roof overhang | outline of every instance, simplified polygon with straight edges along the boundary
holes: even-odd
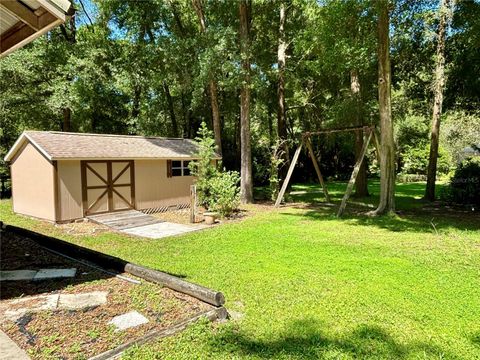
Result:
[[[18,49],[44,34],[53,28],[65,22],[68,16],[72,14],[71,2],[68,0],[0,0],[0,57],[3,57]]]
[[[5,156],[4,159],[5,162],[9,162],[12,161],[17,153],[23,146],[26,142],[30,142],[42,155],[50,161],[54,160],[49,154],[30,137],[27,133],[23,132]]]

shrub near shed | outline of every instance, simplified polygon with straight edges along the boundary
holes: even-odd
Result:
[[[196,178],[196,182],[198,197],[200,205],[204,206],[208,211],[217,212],[223,217],[231,215],[238,207],[240,203],[239,178],[238,172],[234,171],[220,171],[215,163],[215,144],[212,133],[203,122],[199,131],[199,135],[196,139],[199,145],[198,160],[190,163],[189,165],[191,172]]]

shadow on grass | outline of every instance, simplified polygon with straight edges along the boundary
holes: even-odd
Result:
[[[364,198],[350,198],[342,219],[355,224],[367,226],[375,226],[395,232],[409,231],[435,233],[450,229],[469,230],[480,230],[480,214],[466,209],[455,208],[436,203],[429,203],[421,199],[425,185],[421,183],[401,184],[397,186],[396,199],[397,216],[386,216],[370,217],[365,214],[376,208],[378,201],[379,184],[375,182],[368,185],[371,196]],[[323,198],[323,194],[318,191],[318,185],[307,184],[295,185],[294,195],[290,195],[290,199],[296,202],[285,204],[290,207],[308,210],[303,213],[283,212],[287,215],[296,215],[314,220],[338,220],[335,215],[346,187],[346,183],[334,183],[330,188],[332,203],[326,203]]]
[[[295,321],[288,327],[286,333],[280,335],[278,339],[272,340],[259,340],[253,339],[241,333],[230,331],[222,335],[219,340],[223,344],[232,344],[233,348],[243,356],[253,356],[263,358],[277,358],[281,356],[291,358],[308,358],[315,359],[322,358],[327,355],[333,355],[339,358],[346,355],[358,358],[406,359],[416,354],[428,357],[437,357],[453,359],[459,358],[451,353],[446,353],[444,349],[430,343],[420,342],[400,343],[386,331],[377,325],[370,325],[364,324],[360,325],[352,331],[335,337],[326,334],[322,329],[322,325],[309,319]]]
[[[438,211],[422,210],[403,212],[396,216],[382,216],[372,217],[365,215],[372,208],[357,206],[351,206],[349,210],[340,218],[350,224],[366,226],[374,226],[396,232],[407,232],[440,233],[450,229],[467,230],[476,231],[480,230],[479,215],[465,211]],[[293,215],[314,220],[320,220],[324,221],[335,220],[339,220],[336,216],[337,206],[329,204],[303,204],[299,205],[292,205],[293,208],[299,208],[308,210],[302,213],[284,211],[283,214],[291,216]]]
[[[480,348],[480,331],[479,331],[475,333],[474,333],[471,338],[471,341],[472,343]]]

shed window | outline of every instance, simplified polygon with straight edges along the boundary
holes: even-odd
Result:
[[[190,176],[189,161],[172,161],[171,172],[171,173],[173,177],[184,176]]]

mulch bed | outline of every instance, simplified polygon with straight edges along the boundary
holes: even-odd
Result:
[[[153,330],[163,329],[201,312],[211,309],[211,306],[191,297],[143,280],[140,285],[124,280],[102,271],[52,253],[41,247],[33,241],[8,232],[2,232],[0,270],[10,270],[52,268],[76,268],[77,272],[75,278],[37,281],[16,281],[0,282],[0,328],[34,359],[56,358],[67,359],[78,359],[87,358],[111,349],[128,341],[136,339]],[[9,304],[15,299],[32,295],[87,293],[95,291],[108,291],[107,304],[82,310],[50,310],[28,313],[16,321],[7,320],[2,316],[5,309],[14,309],[15,305]],[[134,310],[138,311],[148,319],[148,323],[122,331],[118,331],[107,323],[114,317]]]
[[[218,219],[217,224],[223,224],[241,221],[259,212],[271,211],[273,207],[273,203],[270,201],[262,201],[246,206],[248,207],[243,206],[227,218]],[[188,225],[191,225],[190,220],[190,208],[185,209],[171,210],[163,212],[155,213],[151,215],[160,219],[163,221]],[[201,214],[207,210],[199,207],[197,216],[197,220],[201,225],[203,222],[203,217]]]

